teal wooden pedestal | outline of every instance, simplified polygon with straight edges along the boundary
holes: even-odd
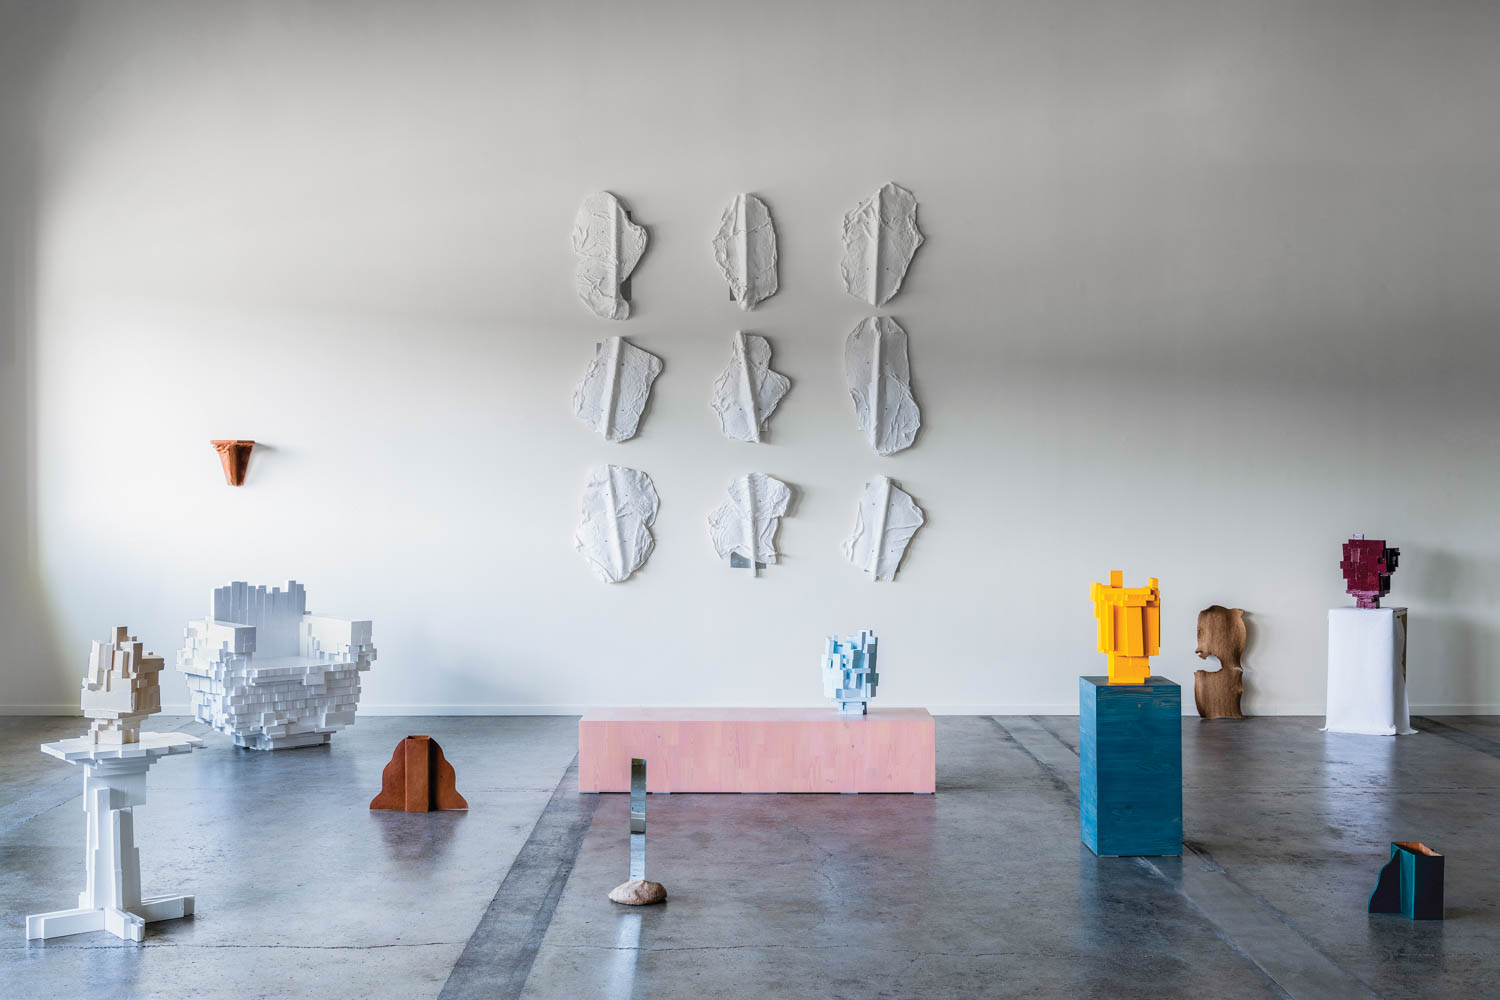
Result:
[[[1181,688],[1166,678],[1152,676],[1142,685],[1110,685],[1104,675],[1080,677],[1080,803],[1082,840],[1098,856],[1177,856],[1182,854]]]

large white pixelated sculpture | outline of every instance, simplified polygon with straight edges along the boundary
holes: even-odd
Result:
[[[290,580],[285,591],[237,582],[213,590],[210,617],[189,622],[176,666],[186,677],[196,719],[232,737],[237,745],[261,751],[318,745],[328,742],[334,733],[354,722],[360,690],[359,672],[368,670],[376,657],[371,621],[356,621],[306,613],[305,587]]]
[[[195,911],[192,895],[141,897],[140,856],[134,842],[133,808],[145,803],[146,771],[161,756],[191,752],[202,740],[188,734],[139,732],[140,722],[160,708],[159,676],[164,659],[142,651],[142,644],[119,626],[110,642],[94,641],[81,699],[84,715],[93,720],[89,732],[81,737],[40,745],[43,753],[83,767],[83,805],[86,816],[86,889],[78,895],[78,907],[26,917],[27,939],[47,939],[104,929],[123,939],[142,940],[146,922],[189,916]]]

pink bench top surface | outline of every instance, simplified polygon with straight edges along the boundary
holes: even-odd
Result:
[[[604,708],[589,710],[579,721],[579,788],[581,792],[624,792],[630,789],[630,758],[649,758],[648,789],[653,792],[853,793],[866,792],[932,793],[935,789],[936,726],[930,712],[921,708],[871,708],[868,714],[842,714],[832,706],[810,708],[726,708],[722,707]]]
[[[856,724],[866,722],[913,722],[932,721],[932,715],[924,708],[871,708],[866,715],[844,714],[831,707],[799,708],[683,707],[620,708],[588,708],[581,718],[580,723],[800,723],[840,722]]]

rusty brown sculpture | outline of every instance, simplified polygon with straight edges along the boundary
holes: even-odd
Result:
[[[241,486],[245,479],[251,452],[255,444],[254,440],[212,440],[211,443],[219,454],[227,484],[233,486]]]
[[[442,810],[466,810],[468,806],[464,797],[457,792],[455,770],[444,756],[439,744],[428,735],[410,735],[398,744],[382,775],[382,788],[369,805],[372,810],[400,810],[411,812]]]
[[[1217,657],[1221,665],[1218,671],[1196,670],[1194,692],[1197,711],[1205,719],[1227,718],[1243,719],[1240,702],[1243,691],[1241,659],[1247,639],[1242,609],[1213,605],[1200,612],[1197,622],[1197,654],[1200,658]]]

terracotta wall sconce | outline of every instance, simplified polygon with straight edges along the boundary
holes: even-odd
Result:
[[[251,452],[255,444],[254,440],[212,440],[211,443],[219,454],[227,484],[233,486],[241,486],[245,478]]]

